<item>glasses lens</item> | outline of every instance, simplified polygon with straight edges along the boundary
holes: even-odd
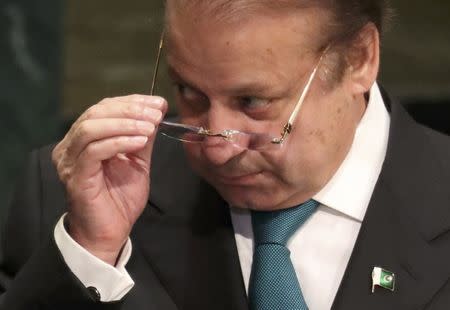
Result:
[[[201,129],[196,127],[187,125],[169,122],[161,122],[159,128],[159,132],[164,135],[171,138],[182,141],[195,143],[202,142],[206,136],[198,134]]]
[[[275,138],[267,134],[251,133],[247,133],[234,130],[226,130],[221,133],[214,135],[209,135],[201,128],[177,123],[165,122],[160,123],[159,130],[160,133],[170,138],[185,142],[194,143],[199,143],[204,141],[209,144],[216,145],[218,141],[217,140],[225,141],[243,149],[256,150],[265,150],[279,148],[280,145],[273,142]]]
[[[272,143],[275,139],[271,136],[266,134],[252,133],[235,132],[229,140],[232,143],[237,146],[245,149],[254,150],[265,150],[278,148],[279,144]]]

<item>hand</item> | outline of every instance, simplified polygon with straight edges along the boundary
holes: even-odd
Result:
[[[142,95],[127,96],[105,99],[90,108],[80,116],[60,143],[53,149],[52,158],[61,180],[65,184],[69,205],[67,217],[68,231],[72,238],[91,253],[109,264],[114,265],[120,251],[127,239],[134,224],[144,209],[149,195],[151,156],[157,128],[167,110],[167,103],[162,98]]]

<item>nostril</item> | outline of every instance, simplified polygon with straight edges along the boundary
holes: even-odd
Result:
[[[204,147],[224,147],[227,142],[224,138],[220,137],[205,137],[202,143]]]

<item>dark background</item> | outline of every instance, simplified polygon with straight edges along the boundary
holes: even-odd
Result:
[[[55,141],[61,137],[69,124],[85,109],[105,97],[136,93],[148,93],[159,34],[162,27],[162,1],[148,0],[113,1],[109,0],[82,1],[77,0],[0,0],[0,104],[2,111],[0,118],[0,219],[8,202],[17,176],[21,170],[27,154],[32,148]],[[396,12],[391,28],[383,42],[381,80],[382,84],[403,103],[407,106],[417,119],[439,130],[450,132],[450,22],[448,15],[450,4],[448,0],[423,1],[399,0],[392,2]],[[168,89],[164,70],[161,74],[161,92],[166,93]]]

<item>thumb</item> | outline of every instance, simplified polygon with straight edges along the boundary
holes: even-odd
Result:
[[[147,143],[146,143],[144,148],[138,151],[134,154],[137,157],[149,166],[150,166],[151,158],[153,151],[154,143],[156,139],[157,133],[157,127],[156,127],[154,132],[153,133],[150,137],[148,137]]]
[[[153,133],[149,136],[144,148],[138,151],[134,154],[137,157],[145,163],[150,169],[151,156],[152,156],[154,144],[158,133],[158,128],[159,124],[163,119],[168,109],[168,105],[166,100],[161,108],[162,116],[161,114],[161,118],[158,123],[154,123],[155,127]]]

